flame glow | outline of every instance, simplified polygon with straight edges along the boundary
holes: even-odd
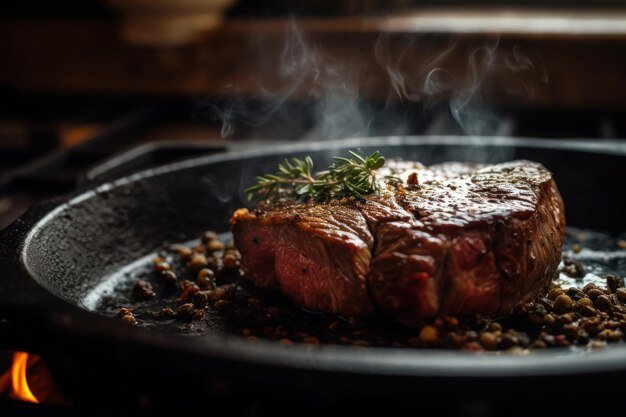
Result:
[[[11,397],[19,400],[28,402],[39,403],[39,400],[34,395],[28,386],[27,377],[27,367],[29,354],[25,352],[15,352],[13,358],[13,364],[11,370],[10,369],[11,374],[12,390]]]

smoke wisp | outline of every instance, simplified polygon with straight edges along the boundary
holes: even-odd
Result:
[[[237,86],[228,86],[222,103],[202,103],[210,109],[211,117],[222,122],[222,137],[232,136],[239,125],[255,129],[272,121],[278,121],[284,129],[298,128],[313,131],[318,139],[330,139],[369,136],[384,129],[386,136],[411,133],[415,111],[408,108],[419,108],[424,114],[434,110],[440,113],[432,120],[430,133],[451,133],[450,123],[454,124],[458,132],[471,136],[506,135],[507,120],[498,114],[498,105],[508,97],[532,99],[539,84],[548,82],[547,72],[539,59],[531,59],[519,45],[502,45],[498,37],[490,37],[479,42],[458,38],[445,38],[426,39],[413,35],[381,34],[370,48],[370,58],[362,50],[357,54],[336,48],[330,53],[312,39],[308,39],[292,18],[282,45],[269,45],[259,42],[259,48],[272,48],[281,52],[266,55],[277,59],[259,63],[258,72],[258,99],[250,100],[249,95],[239,94]],[[267,73],[272,75],[273,83],[263,81]],[[382,79],[386,84],[371,85]],[[293,103],[304,104],[305,111]]]

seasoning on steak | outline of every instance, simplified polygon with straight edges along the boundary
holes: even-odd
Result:
[[[348,199],[318,203],[287,202],[261,205],[252,211],[240,209],[230,218],[235,242],[241,254],[241,264],[246,277],[260,287],[276,288],[303,307],[348,316],[368,316],[378,309],[405,323],[412,324],[419,320],[445,314],[461,316],[477,313],[496,315],[508,313],[518,304],[529,300],[550,283],[560,261],[564,228],[563,203],[551,174],[540,164],[527,161],[515,161],[491,166],[464,163],[445,163],[429,167],[413,162],[390,162],[387,172],[410,182],[406,187],[396,185],[360,201]]]

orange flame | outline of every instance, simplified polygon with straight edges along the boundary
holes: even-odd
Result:
[[[39,400],[34,395],[28,386],[27,377],[27,369],[29,354],[25,352],[14,352],[13,363],[11,370],[11,376],[12,388],[11,397],[19,400],[28,402],[39,403]]]

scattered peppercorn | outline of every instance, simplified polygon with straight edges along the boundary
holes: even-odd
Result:
[[[199,308],[202,308],[207,306],[209,300],[208,291],[198,291],[193,294],[193,301],[195,306]]]
[[[212,231],[207,231],[203,233],[201,237],[201,241],[204,243],[206,243],[210,241],[213,241],[218,239],[218,237],[216,233]]]
[[[176,301],[187,302],[192,298],[192,296],[200,290],[199,286],[194,283],[190,283],[192,284],[185,285],[181,294],[177,297]]]
[[[606,276],[607,286],[612,293],[615,293],[618,288],[620,288],[624,287],[625,283],[624,282],[624,278],[613,275],[611,274]]]
[[[493,350],[497,349],[497,345],[498,343],[497,338],[495,334],[490,332],[483,332],[480,336],[479,340],[481,344],[485,349],[489,350]]]
[[[179,244],[175,244],[169,246],[168,250],[175,253],[180,257],[184,259],[187,258],[193,254],[192,250],[188,247],[184,245]]]
[[[198,311],[203,311],[197,309],[194,304],[190,303],[187,303],[180,305],[176,311],[176,317],[185,320],[190,320],[198,317]]]
[[[204,268],[198,272],[197,277],[197,282],[199,287],[203,289],[210,289],[215,288],[215,284],[214,280],[215,276],[214,272],[210,269]]]
[[[168,307],[164,307],[158,312],[157,316],[163,318],[175,317],[176,313],[172,308]]]
[[[207,250],[210,252],[215,252],[220,251],[224,249],[224,244],[220,241],[216,239],[212,240],[207,243]]]
[[[163,261],[159,262],[154,264],[154,270],[158,272],[166,271],[171,269],[171,265],[167,262]]]
[[[191,256],[191,257],[188,264],[188,267],[193,270],[199,270],[206,267],[208,263],[206,256],[196,253]]]
[[[564,265],[562,269],[563,273],[570,277],[575,278],[580,278],[585,277],[586,273],[584,265],[580,262],[568,257],[563,256],[563,261]]]
[[[437,341],[438,337],[438,333],[437,329],[433,326],[424,326],[421,330],[419,334],[419,337],[422,342],[427,343],[433,343]]]
[[[124,315],[120,320],[128,324],[135,325],[137,324],[137,321],[135,317],[131,314],[132,315]]]
[[[177,276],[175,272],[171,270],[166,270],[161,272],[161,276],[164,282],[167,286],[172,286],[176,284],[177,280]]]
[[[127,315],[132,315],[133,313],[134,308],[128,307],[121,307],[118,313],[118,317],[120,317],[120,318]]]
[[[239,267],[239,262],[234,254],[226,254],[223,258],[223,264],[224,268],[231,269],[233,269]]]
[[[135,285],[133,289],[133,294],[135,298],[140,299],[148,299],[153,297],[156,295],[152,289],[152,285],[147,281],[143,280],[139,280]]]
[[[571,311],[574,305],[573,301],[569,296],[565,294],[561,294],[555,299],[555,303],[554,305],[557,311],[562,312],[566,312]]]
[[[148,276],[150,280],[159,279],[168,286],[181,288],[176,299],[172,291],[164,291],[163,299],[178,303],[149,314],[154,319],[172,319],[181,326],[202,328],[199,324],[183,323],[203,318],[206,310],[247,326],[239,333],[250,340],[271,339],[286,345],[296,342],[311,344],[336,343],[355,346],[386,346],[398,348],[420,348],[427,347],[472,350],[507,350],[514,355],[526,349],[542,349],[574,345],[598,348],[612,342],[623,340],[626,329],[626,289],[622,278],[614,275],[606,276],[607,289],[591,283],[581,288],[563,288],[553,283],[549,290],[516,307],[512,315],[496,321],[483,314],[460,320],[451,316],[440,317],[424,323],[417,329],[397,329],[389,332],[373,322],[351,318],[344,320],[324,315],[314,316],[312,320],[301,320],[301,312],[290,305],[279,302],[244,285],[245,281],[230,279],[240,266],[241,257],[231,242],[224,245],[212,231],[203,234],[201,245],[173,245],[153,259],[152,268],[158,272]],[[133,289],[133,294],[137,299],[146,300],[156,295],[147,279],[138,281]],[[583,264],[565,256],[563,272],[571,276],[584,276],[585,269]],[[123,307],[117,313],[120,319],[131,324],[145,325],[136,319],[131,307]],[[581,250],[573,246],[572,251],[577,254]]]

